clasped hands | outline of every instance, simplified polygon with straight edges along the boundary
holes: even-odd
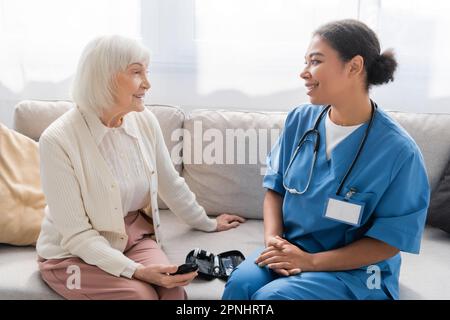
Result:
[[[314,271],[313,262],[313,255],[302,250],[295,245],[282,238],[279,236],[275,236],[268,239],[267,246],[265,249],[255,261],[258,266],[262,267],[266,266],[278,274],[284,276],[288,276],[297,274],[301,272],[310,271]]]

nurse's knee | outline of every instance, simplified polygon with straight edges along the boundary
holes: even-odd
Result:
[[[234,270],[227,282],[225,286],[225,290],[222,299],[250,299],[251,295],[258,289],[269,281],[270,276],[267,275],[267,271],[260,268],[251,261],[244,261],[239,267]]]
[[[251,300],[290,300],[293,298],[290,298],[284,293],[282,289],[267,289],[264,287],[262,287],[251,296]]]
[[[235,269],[231,275],[230,276],[226,284],[225,283],[225,288],[222,299],[242,299],[242,295],[246,295],[245,290],[248,279],[245,275],[246,273],[244,272],[240,269]]]

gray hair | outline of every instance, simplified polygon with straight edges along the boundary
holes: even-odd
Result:
[[[118,72],[125,71],[130,64],[137,63],[148,65],[150,55],[148,49],[138,42],[137,40],[117,35],[110,35],[96,38],[90,41],[85,48],[80,58],[72,86],[71,91],[71,96],[73,100],[80,108],[89,109],[93,111],[100,117],[105,110],[114,106],[115,102],[116,82],[116,76]]]

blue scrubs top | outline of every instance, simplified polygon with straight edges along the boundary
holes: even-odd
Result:
[[[366,236],[378,239],[405,252],[419,253],[421,239],[429,203],[430,190],[423,158],[417,145],[409,135],[381,109],[376,109],[372,126],[365,145],[340,194],[343,197],[352,187],[357,190],[352,199],[364,202],[365,206],[359,227],[329,219],[323,216],[329,196],[335,194],[339,185],[355,156],[369,123],[362,125],[348,136],[332,150],[331,157],[327,161],[325,139],[325,116],[321,121],[319,127],[321,141],[310,185],[307,191],[301,195],[291,194],[283,188],[283,177],[288,164],[303,133],[312,127],[325,106],[305,105],[295,109],[288,114],[283,132],[267,159],[268,170],[263,182],[264,187],[275,191],[283,196],[283,214],[284,238],[311,254],[340,248]],[[313,135],[299,152],[284,181],[289,188],[295,188],[300,191],[306,186],[313,157]],[[400,253],[393,257],[377,264],[381,271],[381,282],[394,299],[398,299],[398,282],[401,260]],[[358,269],[335,273],[359,299],[363,299],[367,293],[366,281],[370,275],[366,266]]]

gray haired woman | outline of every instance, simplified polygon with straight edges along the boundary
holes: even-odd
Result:
[[[149,53],[138,41],[119,36],[104,36],[91,41],[85,49],[80,59],[71,94],[76,106],[49,126],[40,138],[41,176],[43,189],[48,203],[37,245],[41,275],[47,284],[60,295],[68,299],[184,299],[186,295],[183,288],[195,278],[196,272],[179,275],[169,275],[177,270],[177,266],[172,264],[158,245],[159,235],[158,194],[175,214],[193,227],[208,232],[226,230],[237,226],[245,220],[235,215],[223,214],[214,219],[209,219],[203,208],[196,202],[195,197],[173,166],[158,123],[154,115],[144,107],[144,96],[151,87],[147,77]],[[78,282],[70,278],[75,272],[79,275]]]

